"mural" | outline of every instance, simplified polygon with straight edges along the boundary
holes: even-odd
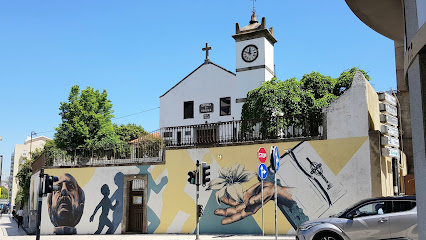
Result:
[[[126,176],[146,175],[146,212],[145,217],[147,233],[194,233],[196,209],[195,202],[195,186],[188,183],[186,172],[194,170],[196,160],[204,161],[211,166],[211,182],[205,187],[200,187],[199,201],[204,207],[204,213],[200,220],[200,233],[205,234],[262,234],[261,199],[261,182],[257,175],[258,164],[257,151],[260,147],[270,148],[271,144],[246,145],[198,149],[179,149],[166,151],[166,164],[158,165],[117,166],[112,167],[66,168],[45,169],[47,174],[61,177],[59,183],[61,190],[53,193],[43,200],[42,219],[42,234],[119,234],[125,229],[123,217],[128,216],[123,207],[125,196],[124,188]],[[345,139],[274,143],[282,153],[279,170],[276,174],[278,190],[278,197],[274,200],[274,172],[269,168],[268,176],[264,181],[263,189],[265,233],[270,234],[275,232],[274,202],[277,201],[279,234],[291,234],[304,221],[334,214],[360,199],[371,197],[371,178],[368,137],[358,137]]]
[[[105,226],[109,227],[106,233],[106,234],[110,234],[114,233],[114,228],[113,223],[108,219],[108,215],[110,208],[113,212],[115,210],[119,202],[120,201],[116,200],[116,204],[112,205],[111,199],[108,197],[110,193],[110,190],[107,184],[103,184],[105,185],[102,185],[101,192],[103,196],[102,200],[99,202],[90,218],[90,222],[93,222],[94,217],[99,209],[99,208],[103,208],[99,218],[99,225],[97,231],[93,234],[100,234]]]
[[[216,197],[217,203],[222,202],[229,206],[227,209],[219,208],[214,211],[215,215],[226,217],[221,222],[223,225],[230,224],[245,218],[254,214],[262,207],[261,183],[260,179],[253,185],[244,192],[241,183],[247,182],[253,177],[257,175],[256,173],[245,170],[243,165],[239,164],[234,164],[232,168],[224,168],[220,170],[219,177],[211,181],[207,190],[216,190]],[[295,230],[299,225],[309,219],[298,206],[296,202],[292,198],[292,196],[289,190],[291,188],[282,186],[278,179],[277,188],[277,205]],[[273,172],[269,170],[269,176],[266,180],[263,185],[264,196],[263,197],[264,204],[267,204],[271,199],[274,200],[274,179]]]
[[[148,181],[147,198],[147,202],[149,201],[151,193],[151,191],[158,194],[165,186],[168,182],[168,177],[164,176],[161,180],[159,184],[156,184],[153,178],[149,172],[148,171],[149,166],[137,166],[140,170],[139,174],[147,174],[148,176]],[[147,217],[150,223],[149,222],[148,229],[148,233],[154,233],[160,224],[160,219],[155,213],[149,205],[147,207]]]
[[[84,209],[85,195],[83,190],[82,190],[73,176],[69,174],[65,174],[60,176],[57,185],[59,186],[59,190],[49,194],[48,197],[48,209],[49,215],[51,222],[54,226],[54,233],[59,235],[66,234],[76,234],[77,232],[75,226],[79,223],[83,213]]]

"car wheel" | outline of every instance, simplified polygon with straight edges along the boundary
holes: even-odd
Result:
[[[315,236],[314,240],[342,240],[342,238],[338,235],[334,233],[328,232],[324,233],[321,233],[316,236]]]

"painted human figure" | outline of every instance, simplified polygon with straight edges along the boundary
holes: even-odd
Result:
[[[122,220],[123,212],[123,197],[124,179],[124,175],[122,172],[118,172],[114,177],[114,181],[117,187],[117,189],[112,195],[110,199],[112,203],[113,202],[116,201],[116,208],[113,213],[113,218],[112,223],[114,227],[111,233],[115,233],[116,230],[120,224]]]
[[[108,219],[108,215],[110,208],[113,212],[114,211],[118,204],[118,200],[116,200],[116,204],[112,206],[112,203],[108,196],[109,196],[110,192],[110,190],[107,184],[104,184],[101,188],[101,193],[102,193],[104,197],[96,207],[91,217],[90,218],[90,222],[93,222],[94,217],[99,209],[100,208],[102,207],[102,211],[99,218],[99,225],[97,230],[94,234],[100,234],[105,226],[109,227],[106,233],[107,234],[112,234],[114,229],[112,222]]]
[[[229,197],[224,197],[220,200],[231,207],[224,209],[216,209],[214,213],[216,215],[225,217],[221,222],[223,225],[230,224],[245,218],[254,214],[262,207],[261,182],[258,182],[244,192],[243,202],[239,202]],[[309,220],[309,217],[304,214],[303,210],[298,205],[296,201],[294,201],[290,192],[290,188],[281,185],[279,180],[277,180],[277,206],[285,216],[295,230],[302,223]],[[263,186],[263,190],[264,194],[263,199],[265,204],[271,200],[274,201],[274,172],[270,170],[268,176],[265,180]]]
[[[150,196],[151,190],[158,194],[164,187],[168,182],[168,177],[164,176],[159,184],[156,184],[156,183],[149,172],[148,173],[148,168],[151,166],[144,166],[138,166],[139,170],[140,168],[140,174],[147,174],[148,178],[147,193],[147,203],[148,201]],[[151,208],[147,204],[147,216],[148,220],[150,223],[148,227],[148,233],[153,233],[157,229],[160,224],[160,220],[159,218]]]
[[[83,190],[78,184],[75,178],[71,174],[66,173],[59,177],[58,182],[54,183],[58,186],[58,189],[49,194],[47,200],[48,207],[48,211],[51,222],[54,226],[54,233],[58,235],[71,234],[76,234],[77,232],[75,226],[79,223],[83,213],[84,209],[85,195]]]

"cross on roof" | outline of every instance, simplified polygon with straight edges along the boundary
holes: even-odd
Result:
[[[256,0],[249,0],[253,2],[253,9],[255,9],[255,4]]]
[[[205,61],[209,61],[209,50],[212,50],[211,46],[210,48],[207,42],[206,44],[206,47],[201,49],[203,50],[201,51],[206,51],[206,57]]]

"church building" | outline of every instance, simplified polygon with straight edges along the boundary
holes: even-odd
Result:
[[[277,41],[273,35],[273,28],[267,29],[265,17],[259,24],[254,9],[250,23],[242,29],[237,22],[235,35],[231,36],[236,40],[236,69],[235,73],[210,61],[209,56],[209,52],[212,48],[207,43],[203,51],[206,51],[206,59],[203,63],[160,97],[160,129],[178,126],[187,126],[211,123],[224,122],[241,119],[241,115],[242,107],[246,99],[248,91],[257,88],[265,81],[269,81],[275,76],[274,65],[274,45]],[[193,135],[198,133],[191,131],[181,131],[169,132],[165,131],[163,138],[172,137],[178,139],[183,139],[188,135]],[[187,94],[204,89],[203,94]],[[191,136],[195,138],[198,136]]]

